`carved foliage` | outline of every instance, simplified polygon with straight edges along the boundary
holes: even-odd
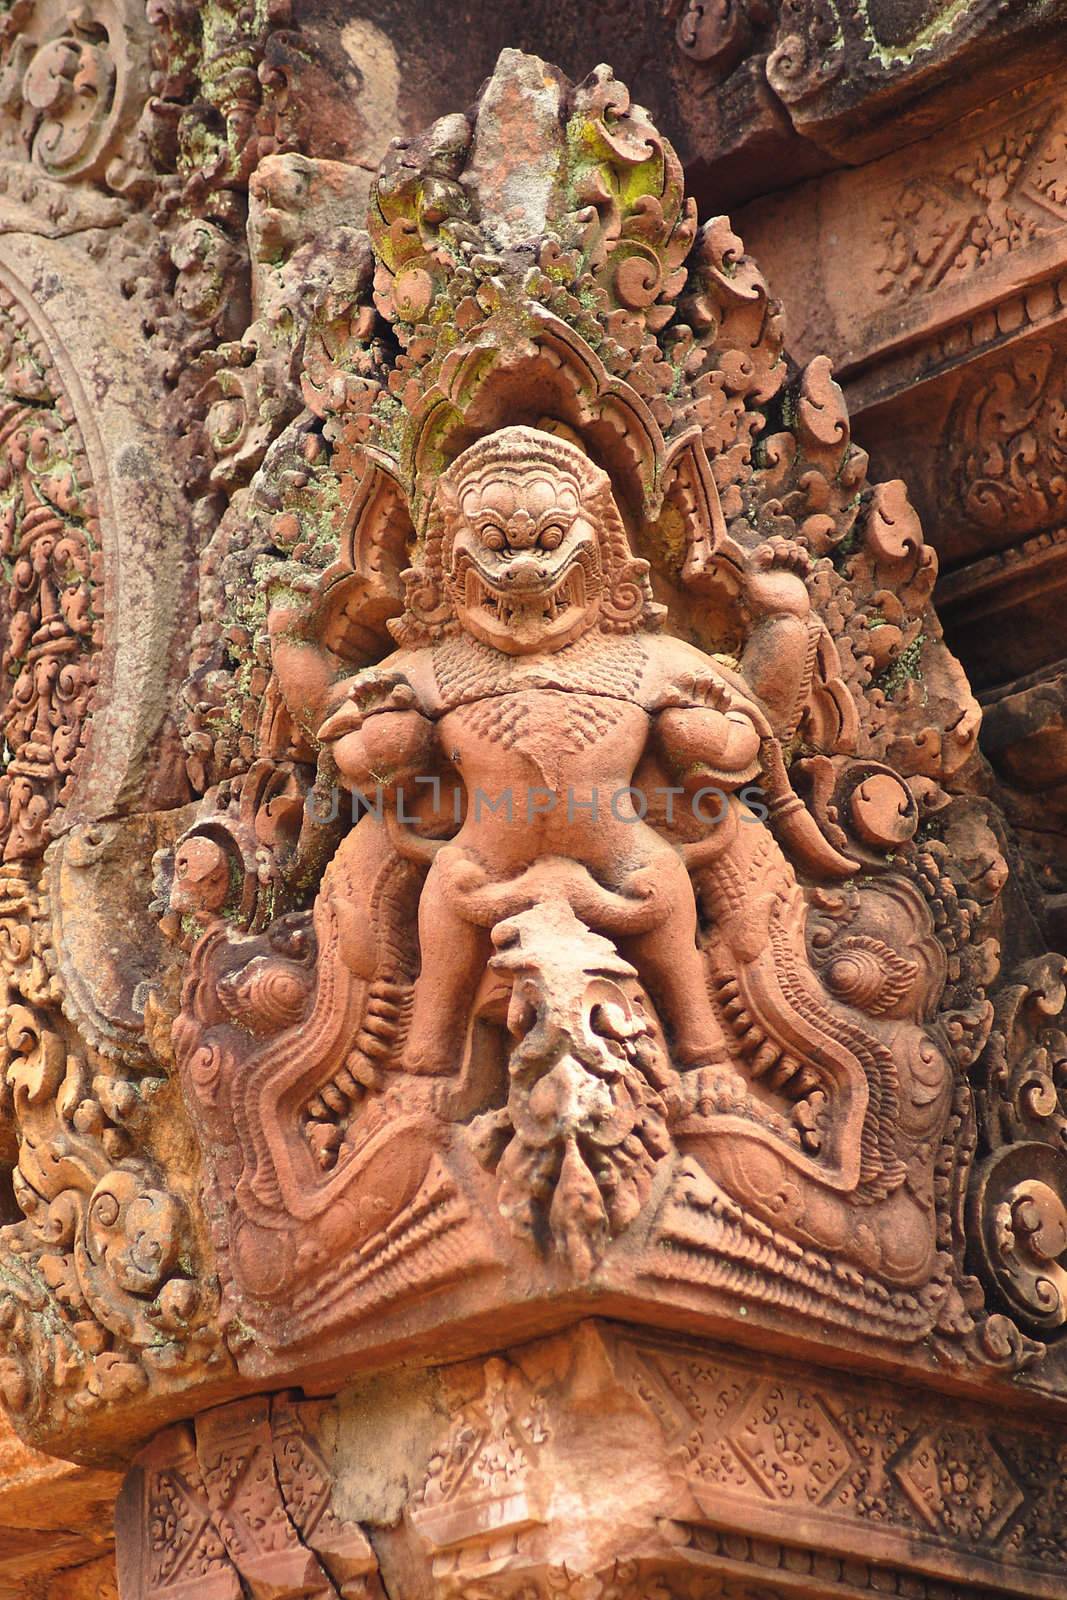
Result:
[[[979,1104],[987,1154],[978,1171],[971,1202],[975,1260],[980,1270],[1025,1328],[1048,1335],[1067,1324],[1067,1033],[1063,1028],[1065,997],[1063,957],[1051,954],[1026,962],[996,997],[994,1026],[980,1065],[982,1074]]]
[[[200,1251],[184,1205],[148,1148],[149,1107],[164,1085],[160,1077],[139,1072],[132,1061],[110,1062],[72,1035],[60,1013],[48,900],[13,862],[0,868],[0,1089],[15,1214],[0,1231],[0,1319],[7,1335],[0,1377],[5,1402],[23,1425],[42,1434],[64,1434],[75,1418],[146,1392],[162,1393],[195,1371],[226,1363],[210,1325],[216,1308],[210,1289],[197,1279]]]
[[[100,633],[98,588],[101,578],[97,512],[84,449],[69,403],[42,340],[17,303],[9,299],[2,306],[2,406],[4,450],[0,479],[0,636],[4,641],[0,666],[0,837],[5,861],[39,856],[48,841],[48,816],[67,792],[85,734],[95,679]]]
[[[1012,252],[1067,226],[1067,194],[1062,177],[1066,134],[1063,111],[1056,95],[1034,107],[1032,91],[1025,93],[1025,109],[986,134],[962,163],[955,148],[939,168],[909,180],[891,197],[882,222],[883,257],[879,273],[879,292],[896,298],[920,287],[928,290],[961,282],[972,271],[993,266]]]
[[[966,387],[946,430],[946,462],[967,515],[983,527],[1024,535],[1062,520],[1067,512],[1067,380],[1063,360],[1051,346],[1034,343],[1008,363]]]
[[[96,179],[119,191],[129,187],[131,175],[125,168],[121,139],[131,131],[143,104],[148,66],[148,36],[143,10],[122,0],[97,0],[74,10],[53,0],[19,0],[6,14],[0,39],[0,101],[12,125],[7,139],[49,179],[66,182]]]

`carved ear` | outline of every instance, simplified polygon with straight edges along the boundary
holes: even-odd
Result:
[[[724,559],[736,562],[741,553],[728,535],[718,491],[699,428],[694,426],[668,445],[664,472],[668,483],[665,500],[683,519],[687,548],[681,577],[688,588],[705,589],[714,584],[718,565]]]
[[[438,628],[452,618],[452,609],[440,583],[421,568],[408,568],[400,575],[404,585],[405,608],[418,622],[428,629]]]

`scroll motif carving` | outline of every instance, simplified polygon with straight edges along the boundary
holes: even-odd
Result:
[[[1067,1323],[1067,1152],[1065,1146],[1067,1035],[1063,1028],[1065,998],[1063,957],[1051,955],[1028,961],[997,996],[995,1023],[980,1064],[982,1075],[978,1100],[988,1152],[978,1170],[970,1205],[975,1258],[980,1271],[1022,1325],[1038,1335],[1053,1333]]]
[[[73,417],[26,319],[11,313],[10,641],[4,951],[11,1222],[3,1233],[4,1315],[17,1334],[4,1376],[9,1400],[37,1436],[102,1406],[191,1384],[331,1381],[352,1349],[379,1353],[401,1315],[412,1335],[514,1304],[583,1306],[590,1296],[788,1325],[892,1359],[1034,1375],[1063,1326],[1067,1263],[1053,968],[1047,963],[998,988],[1006,861],[990,814],[969,790],[979,711],[929,609],[936,567],[902,483],[870,484],[827,359],[789,371],[778,306],[724,217],[699,225],[675,153],[606,68],[576,86],[534,59],[506,51],[475,108],[392,148],[368,199],[362,173],[285,150],[289,110],[265,66],[279,38],[256,22],[256,88],[226,56],[247,97],[225,143],[162,208],[170,274],[131,285],[189,428],[185,482],[206,528],[198,622],[180,702],[190,808],[72,828],[44,854],[90,712],[103,602],[94,497]],[[108,900],[108,862],[125,848],[137,857],[120,913],[158,918],[174,961],[103,958],[89,978],[68,949],[69,905],[83,892]],[[314,1461],[298,1440],[281,1452],[257,1432],[248,1476],[308,1502],[277,1523],[296,1572],[321,1513]],[[817,1431],[822,1415],[784,1393],[767,1400],[744,1457],[773,1489],[772,1435]],[[255,1561],[255,1516],[219,1527],[230,1566]],[[793,1490],[845,1470],[834,1426],[821,1466],[797,1462]],[[320,1552],[307,1583],[341,1582]],[[221,1281],[205,1276],[209,1233]],[[219,1463],[200,1469],[209,1502]]]
[[[152,1112],[167,1097],[165,1076],[149,1062],[129,973],[152,954],[151,945],[120,974],[123,953],[114,933],[116,901],[144,892],[151,877],[147,861],[117,893],[74,879],[126,824],[79,828],[74,823],[87,793],[86,765],[98,677],[121,678],[122,641],[105,637],[105,538],[117,539],[115,494],[102,490],[112,518],[104,531],[85,438],[39,322],[13,291],[4,297],[3,438],[0,543],[2,553],[0,719],[4,737],[0,778],[0,1099],[8,1199],[0,1232],[0,1318],[6,1331],[1,1380],[7,1405],[28,1434],[63,1436],[94,1413],[118,1411],[135,1396],[166,1391],[194,1371],[203,1376],[228,1364],[215,1333],[213,1292],[198,1281],[204,1244],[186,1206],[189,1187],[166,1170],[184,1125],[179,1111],[169,1147]],[[158,725],[125,706],[130,767],[108,769],[106,737],[92,739],[104,780],[86,809],[135,794]],[[86,952],[91,939],[52,935],[70,915],[74,898],[102,948]],[[133,823],[127,836],[144,846],[154,829]],[[162,646],[149,659],[165,656],[167,618],[160,607]],[[147,909],[134,905],[130,924],[144,923]],[[114,589],[116,556],[111,550],[107,582]],[[143,660],[125,683],[144,681]],[[169,528],[153,534],[165,551]]]
[[[74,1451],[83,1433],[122,1435],[147,1401],[175,1409],[178,1390],[217,1379],[232,1365],[221,1339],[203,1221],[196,1198],[198,1162],[178,1093],[162,999],[175,977],[151,922],[151,856],[175,831],[186,794],[167,695],[182,666],[173,626],[191,562],[178,477],[183,434],[195,459],[207,402],[191,359],[247,322],[246,187],[259,156],[293,142],[281,133],[287,74],[277,38],[285,8],[130,6],[119,0],[74,7],[20,0],[0,22],[0,188],[5,194],[2,342],[3,473],[0,485],[0,928],[4,1204],[0,1237],[0,1304],[5,1334],[3,1386],[18,1427],[33,1439]],[[77,298],[98,293],[109,335],[96,338]],[[124,359],[126,334],[138,341],[137,371]],[[186,487],[197,493],[196,467],[185,466]],[[91,728],[99,684],[107,703]]]
[[[11,1176],[18,1217],[0,1231],[0,1322],[6,1333],[0,1376],[5,1403],[24,1423],[54,1425],[64,1413],[75,1417],[151,1388],[159,1390],[197,1366],[225,1365],[210,1325],[215,1309],[210,1288],[197,1282],[192,1263],[198,1253],[185,1206],[145,1146],[146,1107],[163,1081],[109,1061],[90,1048],[73,1046],[59,1008],[47,902],[11,863],[0,870],[0,995],[4,1001],[0,1042],[4,1121],[19,1131]]]
[[[958,488],[961,503],[968,516],[981,525],[1025,534],[1061,521],[1067,508],[1067,378],[1062,361],[1050,345],[1035,344],[964,392],[946,429],[947,465]]]
[[[128,182],[119,146],[140,115],[149,63],[149,36],[143,11],[123,0],[100,0],[74,9],[55,0],[22,0],[7,13],[0,43],[0,99],[11,125],[6,142],[19,146],[39,172],[58,182],[105,178],[112,189],[123,190]]]

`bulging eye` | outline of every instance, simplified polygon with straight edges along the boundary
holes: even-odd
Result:
[[[499,551],[503,549],[506,541],[503,531],[495,525],[488,525],[482,529],[481,536],[483,545],[493,551]]]
[[[564,530],[560,525],[552,524],[542,531],[539,542],[544,549],[555,549],[559,547],[564,537]]]

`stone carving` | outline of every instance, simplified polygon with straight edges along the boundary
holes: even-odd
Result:
[[[945,126],[957,132],[962,115],[992,93],[1016,85],[1029,86],[1050,59],[1041,48],[1049,36],[1041,20],[961,11],[946,0],[903,9],[884,0],[783,0],[664,0],[664,12],[676,46],[672,70],[675,115],[681,120],[687,157],[707,166],[731,201],[765,194],[772,173],[776,189],[836,166],[867,166],[875,158]],[[1030,144],[1048,131],[1047,118],[1033,111],[1022,143],[1010,136],[990,144],[988,197],[991,230],[998,230],[1014,168],[1031,156]],[[1063,198],[1049,178],[1048,150],[1033,157],[1034,193],[1053,210]],[[1063,129],[1054,124],[1047,143],[1055,150]],[[975,215],[975,234],[982,235],[982,221]]]
[[[460,1406],[446,1441],[430,1456],[425,1479],[410,1511],[412,1527],[435,1553],[434,1572],[447,1583],[458,1566],[468,1569],[506,1542],[516,1552],[529,1553],[546,1521],[550,1490],[539,1460],[548,1436],[547,1403],[521,1370],[498,1358],[485,1363],[483,1393],[476,1399]],[[456,1545],[465,1547],[458,1559]]]
[[[1067,225],[1067,200],[1062,175],[1066,130],[1062,110],[1054,99],[1044,104],[1036,118],[1031,105],[981,140],[963,163],[910,180],[890,198],[883,222],[884,257],[879,276],[879,292],[896,297],[920,286],[927,289],[954,282]]]
[[[0,878],[0,992],[3,1026],[0,1042],[4,1121],[18,1132],[11,1177],[18,1218],[0,1230],[0,1323],[6,1332],[0,1379],[6,1405],[25,1425],[47,1431],[152,1389],[159,1394],[195,1369],[207,1374],[226,1363],[210,1325],[216,1309],[209,1286],[197,1282],[193,1261],[199,1251],[186,1206],[145,1141],[146,1111],[163,1080],[107,1059],[91,1047],[72,1048],[59,1007],[47,899],[9,863]]]
[[[674,20],[676,41],[679,49],[690,59],[703,65],[718,74],[734,66],[752,44],[756,27],[771,20],[769,8],[759,3],[752,4],[745,0],[727,0],[720,5],[703,0],[675,0],[667,8],[667,15]]]
[[[946,464],[956,480],[960,503],[968,516],[980,525],[1025,534],[1062,520],[1067,506],[1067,404],[1062,363],[1051,346],[1035,342],[1013,360],[964,390],[946,430]]]
[[[52,941],[53,903],[41,859],[73,788],[86,738],[102,647],[102,539],[86,450],[65,388],[42,336],[14,296],[4,297],[2,552],[5,578],[0,607],[4,643],[0,697],[4,757],[0,785],[0,1078],[14,1204],[0,1233],[0,1319],[6,1332],[1,1383],[6,1403],[27,1427],[48,1429],[154,1386],[165,1389],[174,1370],[201,1362],[215,1341],[203,1332],[214,1311],[210,1293],[202,1298],[188,1267],[193,1246],[184,1207],[142,1142],[146,1086],[131,1060],[108,1059],[94,1047],[109,1040],[72,1038],[59,1007],[77,985],[77,940],[66,940],[59,959]]]
[[[767,82],[784,103],[801,102],[831,85],[840,76],[846,61],[839,10],[833,0],[785,0],[779,11],[774,47],[766,58]]]
[[[789,362],[777,302],[724,216],[699,222],[676,153],[606,67],[576,85],[540,60],[507,50],[473,106],[393,144],[373,186],[369,166],[420,95],[386,82],[373,159],[352,137],[330,51],[345,53],[344,84],[397,68],[388,32],[325,8],[154,0],[14,0],[0,24],[0,1395],[25,1437],[82,1460],[138,1457],[122,1505],[122,1599],[675,1600],[1063,1593],[1064,1453],[1036,1404],[1062,1401],[1067,1343],[1064,962],[1040,952],[1014,844],[976,751],[979,709],[929,607],[937,568],[902,482],[869,483],[828,358]],[[936,450],[970,534],[1046,532],[1002,561],[1054,572],[1064,433],[1057,334],[1056,235],[1064,227],[1063,113],[1047,80],[1029,107],[992,108],[912,183],[901,156],[857,215],[857,238],[881,240],[889,355],[844,295],[839,336],[861,389],[942,361]],[[923,44],[884,0],[685,0],[665,6],[707,114],[726,85],[804,140],[803,165],[853,149],[855,63],[881,107],[928,84],[973,24],[928,6]],[[1020,683],[994,717],[1035,798],[1015,819],[1038,831],[1059,737]],[[961,384],[962,359],[1013,338],[1018,350]],[[918,288],[941,294],[937,342],[918,339]],[[719,193],[706,147],[689,146],[694,184]],[[984,297],[998,273],[1014,282],[993,316]],[[810,266],[813,231],[780,230]],[[589,1463],[613,1464],[610,1498]]]
[[[171,1098],[145,1047],[136,987],[147,971],[163,982],[165,945],[153,938],[145,900],[151,869],[127,864],[175,835],[163,824],[115,821],[96,831],[81,820],[173,794],[159,773],[163,691],[176,593],[167,563],[180,560],[182,544],[163,470],[144,453],[152,428],[130,423],[132,391],[118,357],[90,409],[80,381],[94,378],[91,358],[77,372],[62,336],[65,285],[44,270],[51,243],[5,245],[2,505],[0,854],[4,857],[0,893],[0,1103],[8,1200],[0,1233],[0,1312],[5,1330],[3,1393],[20,1426],[35,1439],[66,1439],[93,1416],[117,1419],[147,1393],[157,1398],[229,1364],[213,1325],[217,1295],[200,1279],[205,1241],[186,1204],[192,1187],[166,1165],[183,1147],[185,1122],[177,1105],[169,1131],[156,1120],[156,1107]],[[39,251],[41,278],[56,290],[47,310],[33,301],[17,268]],[[154,555],[135,570],[128,542],[134,514],[144,518]],[[96,430],[119,413],[126,454],[109,461]],[[96,693],[102,683],[118,704],[94,724]],[[102,870],[96,864],[118,838],[132,851]],[[116,619],[132,615],[141,625],[120,635]],[[70,926],[76,903],[82,925]]]
[[[230,1322],[257,1329],[247,1363],[373,1312],[511,1255],[485,1220],[495,1211],[547,1272],[578,1283],[605,1269],[750,1296],[889,1340],[971,1339],[968,1358],[1033,1359],[1003,1316],[989,1339],[958,1220],[975,1141],[967,1070],[987,1037],[996,954],[987,932],[1001,881],[979,889],[965,861],[924,832],[929,815],[951,829],[950,785],[973,751],[978,711],[928,609],[935,564],[899,482],[869,488],[828,363],[819,358],[787,386],[776,307],[724,218],[697,228],[673,152],[604,68],[574,89],[542,64],[506,51],[472,118],[448,117],[388,156],[369,207],[370,245],[307,311],[300,380],[308,410],[282,433],[217,533],[206,572],[186,727],[190,779],[207,792],[161,879],[170,928],[189,956],[174,1042],[210,1172],[207,1194]],[[508,139],[516,116],[525,127],[521,189]]]
[[[132,220],[93,248],[132,267],[125,284],[186,431],[180,467],[204,537],[199,616],[181,699],[186,763],[151,791],[128,784],[86,824],[64,809],[109,658],[101,532],[83,429],[33,320],[13,302],[7,379],[11,447],[2,949],[8,1224],[0,1234],[3,1394],[27,1431],[44,1440],[128,1439],[140,1415],[204,1414],[145,1467],[140,1582],[151,1592],[377,1594],[379,1554],[333,1489],[329,1428],[297,1402],[220,1399],[281,1383],[336,1387],[354,1353],[467,1348],[517,1305],[535,1332],[607,1295],[620,1314],[748,1327],[993,1385],[1008,1374],[1055,1388],[1067,1279],[1055,969],[1046,961],[997,989],[1006,861],[988,813],[962,792],[979,712],[929,610],[936,567],[901,482],[870,485],[827,360],[787,367],[777,305],[723,217],[698,225],[673,151],[605,68],[575,87],[542,63],[507,52],[474,109],[393,148],[368,200],[363,171],[291,151],[297,117],[273,72],[279,24],[210,14],[196,48],[221,51],[208,112],[183,113],[203,62],[141,122],[142,174],[123,189],[110,162],[61,179],[103,198],[151,193],[166,261],[136,276]],[[761,1537],[811,1586],[860,1580],[801,1567],[784,1518],[864,1505],[905,1540],[974,1541],[1002,1568],[1036,1494],[1028,1453],[975,1428],[889,1418],[871,1468],[845,1405],[793,1373],[723,1380],[725,1431],[695,1435],[670,1547],[613,1555],[580,1578],[551,1544],[552,1382],[508,1358],[463,1396],[403,1525],[443,1593],[531,1593],[699,1593],[708,1570],[744,1591]],[[711,1486],[784,1521],[762,1533],[755,1511],[733,1555],[691,1508]],[[145,130],[169,116],[187,157],[175,182]],[[144,931],[153,892],[170,963]]]
[[[186,641],[173,638],[194,562],[173,463],[195,495],[199,470],[172,440],[181,433],[195,455],[209,403],[191,358],[246,327],[245,187],[259,158],[294,141],[281,130],[289,75],[277,39],[284,10],[153,8],[109,3],[71,7],[23,0],[4,16],[0,41],[0,187],[3,191],[3,452],[0,521],[0,854],[3,858],[0,1018],[5,1202],[0,1239],[5,1392],[21,1430],[65,1449],[80,1430],[122,1437],[147,1404],[181,1414],[181,1388],[218,1380],[231,1364],[219,1334],[208,1244],[196,1200],[198,1160],[172,1077],[169,1017],[158,1023],[162,999],[178,982],[150,913],[153,852],[172,845],[188,789],[174,742],[172,688],[182,669]]]
[[[3,302],[3,371],[1,381],[5,443],[0,538],[5,577],[0,597],[0,725],[4,760],[0,769],[0,841],[5,862],[40,856],[48,842],[48,816],[65,795],[82,744],[96,677],[96,655],[101,642],[97,592],[102,576],[97,510],[84,447],[69,402],[46,347],[17,301],[6,295]]]
[[[212,1600],[240,1600],[240,1596],[315,1596],[317,1600],[382,1600],[376,1557],[360,1527],[339,1518],[331,1506],[333,1484],[309,1428],[320,1408],[279,1398],[221,1407],[199,1419],[194,1429],[185,1424],[158,1435],[127,1481],[118,1514],[120,1536],[128,1541],[120,1553],[121,1592],[141,1600],[182,1600],[194,1594]]]
[[[1067,1058],[1067,1038],[1062,1025],[1065,1000],[1063,957],[1050,955],[1029,961],[998,993],[994,1026],[980,1064],[982,1076],[978,1099],[989,1152],[979,1169],[971,1199],[972,1225],[979,1265],[1022,1325],[1036,1333],[1052,1333],[1067,1322],[1067,1174],[1064,1063]]]
[[[255,1400],[217,1409],[191,1427],[165,1432],[143,1453],[127,1483],[119,1519],[120,1566],[140,1549],[143,1576],[127,1571],[122,1600],[176,1599],[199,1572],[206,1593],[235,1593],[207,1575],[225,1543],[232,1555],[225,1579],[262,1593],[256,1555],[235,1545],[254,1504],[259,1510],[257,1545],[287,1552],[271,1571],[276,1594],[412,1594],[442,1600],[656,1600],[685,1597],[896,1594],[958,1600],[979,1593],[1057,1597],[1063,1592],[1063,1449],[1026,1415],[981,1404],[672,1336],[586,1321],[559,1334],[411,1380],[410,1374],[365,1379],[324,1406]],[[304,1533],[278,1448],[295,1439],[337,1539],[348,1539],[354,1577],[345,1584],[324,1540]],[[166,1575],[144,1533],[165,1528]],[[319,1557],[337,1590],[297,1566]],[[220,1448],[228,1468],[225,1494],[212,1487]],[[590,1467],[610,1459],[610,1484]],[[271,1438],[278,1468],[269,1473]]]
[[[5,14],[0,42],[0,178],[20,223],[31,231],[64,234],[85,226],[115,226],[125,211],[121,197],[143,196],[151,186],[151,168],[138,127],[147,97],[150,62],[150,32],[144,10],[128,0],[92,0],[73,9],[57,0],[21,0]],[[94,189],[111,191],[106,201]]]

